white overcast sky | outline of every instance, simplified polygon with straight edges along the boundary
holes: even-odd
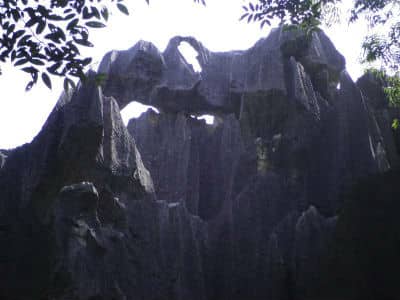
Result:
[[[165,48],[170,38],[176,35],[187,35],[194,36],[210,50],[219,51],[246,49],[250,47],[260,38],[268,34],[269,28],[260,29],[258,24],[242,22],[238,21],[242,11],[243,0],[207,0],[207,7],[195,3],[191,0],[152,0],[149,7],[144,0],[125,0],[130,12],[130,16],[125,16],[117,12],[110,18],[107,28],[91,31],[91,40],[96,47],[85,50],[84,53],[93,57],[97,63],[105,53],[113,49],[127,49],[141,39],[153,42],[161,51]],[[23,72],[18,71],[7,65],[1,65],[3,73],[0,77],[0,149],[13,148],[24,143],[30,142],[34,136],[38,133],[57,100],[62,90],[62,81],[53,81],[53,90],[49,90],[41,83],[34,87],[29,93],[24,90],[29,78]],[[361,42],[366,30],[363,23],[349,26],[345,22],[326,31],[338,49],[346,58],[348,70],[354,80],[360,76],[363,68],[359,64]],[[135,111],[128,112],[133,115]]]

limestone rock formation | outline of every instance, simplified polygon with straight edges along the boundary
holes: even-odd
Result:
[[[368,105],[368,107],[372,121],[377,125],[378,132],[374,133],[378,148],[375,151],[375,155],[380,156],[381,164],[389,165],[388,169],[392,167],[398,168],[400,163],[399,159],[398,150],[400,147],[400,131],[392,129],[392,120],[400,117],[400,109],[389,105],[382,88],[383,82],[375,76],[369,72],[367,73],[357,80],[357,84],[361,91]],[[381,153],[384,153],[383,158]]]
[[[7,151],[1,150],[0,151],[0,169],[2,168],[5,163],[7,157],[6,152]]]
[[[242,93],[264,92],[269,93],[275,91],[279,94],[287,95],[290,91],[287,86],[289,82],[285,78],[288,57],[293,57],[304,66],[314,81],[337,82],[339,74],[344,68],[344,59],[334,48],[332,44],[323,32],[315,33],[311,41],[303,34],[297,30],[285,30],[281,28],[274,31],[266,38],[261,40],[248,50],[219,53],[211,52],[192,37],[176,37],[171,40],[163,53],[159,52],[154,45],[148,42],[141,41],[129,50],[109,53],[103,58],[98,71],[107,74],[108,78],[104,87],[105,95],[116,97],[121,109],[134,99],[141,102],[155,106],[166,111],[204,113],[232,112],[239,113]],[[191,65],[187,63],[179,52],[178,47],[181,42],[188,42],[198,53],[198,60],[202,69],[202,73],[196,73]],[[304,92],[303,84],[298,81],[296,76],[294,83],[298,88],[297,92]]]
[[[331,251],[338,242],[335,234],[338,224],[344,224],[340,214],[345,197],[354,184],[371,175],[376,176],[398,165],[399,145],[390,128],[390,117],[376,87],[364,79],[355,84],[346,72],[344,59],[322,31],[307,35],[297,29],[277,28],[247,51],[212,52],[192,37],[174,37],[163,53],[150,43],[141,41],[129,50],[107,53],[100,65],[98,73],[105,73],[107,78],[102,86],[96,86],[93,73],[88,74],[88,80],[60,98],[38,136],[30,143],[12,150],[0,150],[0,299],[68,299],[91,300],[109,299],[144,300],[159,299],[230,300],[255,299],[285,300],[327,299],[329,288],[335,285],[329,266],[343,260]],[[161,113],[150,110],[124,127],[119,110],[134,100],[157,107]],[[181,42],[188,42],[197,52],[202,71],[196,73],[177,48]],[[215,124],[207,124],[195,117],[205,113],[215,115]],[[341,299],[356,299],[353,294],[341,294]]]
[[[375,175],[359,182],[347,196],[347,201],[338,220],[334,241],[331,247],[331,260],[327,265],[326,282],[335,282],[335,286],[326,284],[326,294],[335,299],[384,299],[393,300],[397,299],[400,291],[397,279],[397,271],[400,266],[400,258],[398,250],[399,220],[397,213],[399,209],[399,189],[400,172],[392,170],[381,175]]]

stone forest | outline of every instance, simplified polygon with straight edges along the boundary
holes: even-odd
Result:
[[[173,37],[163,53],[148,41],[141,41],[126,51],[114,51],[105,55],[97,72],[91,70],[86,81],[62,94],[40,132],[32,142],[10,150],[0,150],[0,299],[11,300],[337,300],[399,299],[398,271],[400,267],[400,171],[400,131],[391,128],[392,119],[400,116],[400,109],[389,106],[379,79],[368,72],[355,83],[346,72],[345,60],[322,30],[307,35],[300,30],[279,27],[246,51],[212,52],[193,37]],[[150,109],[125,126],[119,112],[133,100],[158,108],[159,114]],[[196,72],[177,50],[182,41],[188,43],[197,51],[201,72]],[[212,125],[196,117],[206,113],[215,117]],[[99,84],[95,79],[97,74],[105,74],[105,80]]]

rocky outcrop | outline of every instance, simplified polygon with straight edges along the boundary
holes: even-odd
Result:
[[[108,77],[102,86],[96,86],[95,73],[88,74],[88,80],[74,91],[62,95],[39,135],[30,143],[9,151],[0,150],[0,299],[7,299],[167,299],[229,300],[255,299],[311,299],[326,296],[329,268],[338,258],[330,252],[334,243],[338,212],[343,206],[344,196],[354,183],[371,174],[378,174],[394,166],[398,153],[392,149],[393,137],[383,130],[387,120],[377,118],[376,109],[370,102],[374,94],[362,92],[345,71],[344,60],[323,32],[307,35],[297,29],[281,27],[248,50],[217,53],[207,50],[201,43],[190,37],[173,37],[163,54],[150,43],[141,41],[129,50],[107,53],[98,70]],[[132,100],[156,106],[161,112],[148,111],[124,127],[119,111]],[[177,50],[180,42],[188,42],[197,52],[202,71],[197,74]],[[209,125],[195,117],[204,113],[214,114],[215,122]]]
[[[3,150],[2,152],[0,149],[0,169],[2,168],[5,163],[7,156],[5,151]]]
[[[400,192],[399,185],[400,176],[399,171],[392,170],[383,174],[372,176],[358,183],[346,197],[346,202],[338,219],[333,242],[330,251],[330,259],[326,269],[330,271],[325,273],[325,294],[330,296],[334,299],[397,299],[400,291],[397,281],[397,271],[400,266],[400,257],[398,252],[399,220],[397,213],[399,209],[398,196]]]
[[[190,216],[181,204],[158,201],[132,199],[125,203],[117,198],[111,198],[110,193],[102,198],[93,184],[84,182],[62,188],[55,203],[54,216],[55,245],[57,255],[55,260],[51,296],[57,299],[179,299],[183,298],[196,299],[206,299],[205,294],[203,264],[207,236],[204,236],[205,224],[198,219]]]
[[[55,248],[54,237],[54,205],[60,191],[64,186],[83,181],[92,181],[99,188],[100,203],[114,199],[103,195],[110,193],[115,197],[124,198],[126,193],[134,194],[135,198],[153,197],[153,188],[151,178],[142,163],[133,140],[128,133],[122,122],[113,99],[103,97],[100,89],[93,84],[88,84],[80,87],[72,94],[62,96],[48,119],[41,132],[32,142],[10,151],[0,174],[0,212],[3,231],[1,235],[2,279],[0,291],[3,298],[12,294],[14,298],[42,297],[52,279],[55,257],[60,254]],[[105,211],[98,213],[101,219]],[[107,206],[112,204],[102,204]]]
[[[379,159],[380,163],[385,169],[398,168],[400,163],[399,159],[400,147],[400,131],[392,129],[392,123],[394,119],[400,117],[400,108],[391,106],[383,90],[384,82],[376,77],[373,73],[368,72],[357,80],[357,84],[361,91],[370,112],[371,121],[375,124],[373,135],[376,147],[374,153]]]
[[[296,30],[286,30],[282,27],[273,31],[268,37],[257,42],[253,47],[246,51],[236,51],[221,53],[212,52],[207,49],[198,41],[191,37],[176,37],[171,39],[165,51],[161,53],[151,43],[141,41],[132,48],[126,51],[114,51],[107,54],[102,61],[99,68],[99,72],[107,74],[108,78],[104,86],[105,94],[116,98],[121,108],[134,99],[167,111],[195,113],[239,113],[242,93],[251,93],[261,91],[267,93],[274,91],[284,95],[288,94],[287,83],[285,79],[285,68],[284,59],[292,56],[307,69],[314,80],[320,77],[325,77],[326,83],[337,82],[339,74],[344,68],[344,58],[334,48],[332,44],[323,32],[316,32],[311,39],[300,31]],[[188,42],[198,53],[198,60],[202,69],[202,73],[196,73],[179,52],[178,47],[181,42]]]

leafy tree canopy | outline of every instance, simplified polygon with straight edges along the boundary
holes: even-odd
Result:
[[[122,13],[128,16],[129,12],[122,0],[0,0],[0,63],[9,61],[32,77],[25,89],[30,90],[40,77],[47,87],[51,88],[51,76],[64,76],[64,89],[74,85],[73,78],[85,79],[84,69],[91,64],[91,58],[81,56],[80,47],[92,47],[89,37],[89,29],[105,27],[110,15],[109,8],[114,6]],[[204,0],[193,0],[204,4]],[[149,0],[145,0],[149,5]]]
[[[352,8],[347,21],[354,22],[362,16],[366,18],[370,27],[373,28],[386,25],[386,35],[382,34],[373,34],[366,36],[363,45],[364,54],[363,61],[368,62],[379,60],[389,69],[397,71],[400,60],[400,0],[353,0]],[[338,6],[345,1],[339,0],[263,0],[254,1],[250,0],[248,4],[243,6],[244,12],[241,19],[247,19],[248,22],[259,22],[261,26],[270,25],[272,20],[279,19],[281,23],[298,25],[304,28],[315,30],[323,22],[328,25],[341,21]]]
[[[372,33],[366,36],[362,45],[363,51],[362,63],[366,63],[381,62],[381,70],[369,68],[367,71],[372,73],[384,82],[384,91],[389,101],[390,105],[400,107],[400,71],[399,67],[400,61],[400,0],[353,0],[351,10],[347,22],[355,22],[361,17],[365,18]],[[338,7],[345,1],[339,0],[261,0],[251,1],[243,7],[244,12],[241,18],[250,22],[259,22],[261,26],[270,25],[272,20],[277,19],[283,24],[292,24],[308,31],[318,30],[318,26],[323,22],[328,25],[338,22],[342,19]],[[395,119],[392,126],[395,130],[400,127],[400,120]],[[373,32],[375,28],[380,28],[382,33]]]

